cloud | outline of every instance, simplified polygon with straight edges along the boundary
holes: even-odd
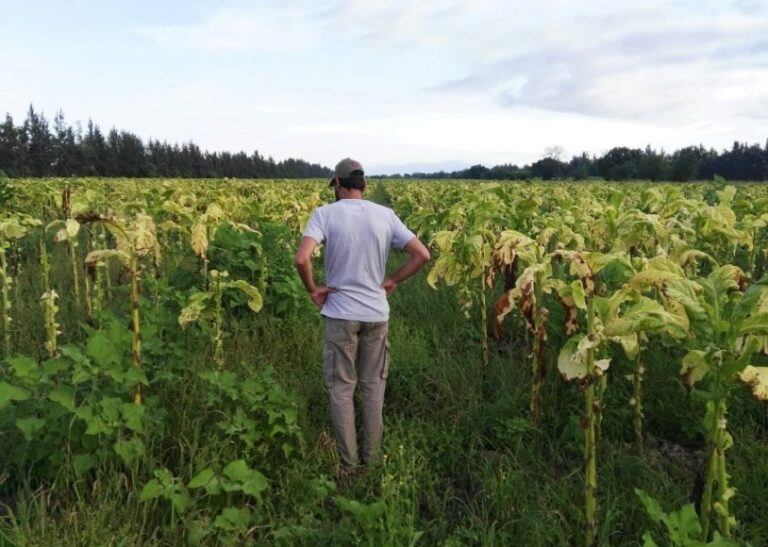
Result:
[[[242,53],[254,51],[295,51],[306,50],[316,46],[321,36],[319,30],[324,20],[327,8],[320,4],[273,2],[259,2],[254,6],[246,8],[223,8],[214,12],[206,19],[198,23],[179,25],[157,25],[134,28],[134,33],[147,37],[162,46],[196,50],[222,54]]]
[[[476,55],[471,69],[460,78],[446,80],[432,89],[439,92],[473,92],[481,94],[503,106],[527,106],[547,110],[610,118],[634,119],[670,124],[697,124],[716,116],[761,115],[768,97],[768,39],[768,16],[764,7],[755,3],[723,3],[719,6],[703,3],[698,7],[671,2],[657,2],[649,12],[647,3],[637,3],[639,7],[620,6],[621,19],[587,11],[570,14],[566,24],[555,32],[542,32],[539,39],[530,41],[527,28],[506,47],[498,43],[494,61],[483,61],[481,55]],[[531,17],[527,22],[541,31],[542,27]]]

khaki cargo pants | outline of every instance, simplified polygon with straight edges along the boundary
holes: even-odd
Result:
[[[324,334],[323,371],[325,384],[330,396],[331,417],[335,437],[343,469],[354,468],[358,463],[357,437],[355,423],[354,394],[358,384],[362,398],[362,409],[363,431],[361,456],[364,463],[373,463],[379,458],[383,428],[383,405],[385,388],[389,365],[388,322],[365,322],[336,319],[324,317]]]

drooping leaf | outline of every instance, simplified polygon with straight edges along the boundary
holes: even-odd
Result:
[[[749,365],[739,374],[739,379],[750,387],[754,396],[761,400],[768,400],[768,367],[765,366],[757,367]]]
[[[698,382],[704,378],[709,371],[709,365],[706,359],[706,352],[699,350],[691,350],[683,357],[682,362],[681,375],[686,386],[690,389]]]
[[[251,285],[245,280],[236,280],[228,283],[228,286],[238,289],[247,295],[248,299],[248,305],[251,310],[255,312],[259,312],[263,306],[263,298],[260,291],[255,287]]]

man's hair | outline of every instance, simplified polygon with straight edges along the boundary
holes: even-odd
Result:
[[[366,186],[366,181],[364,176],[363,171],[356,170],[351,172],[349,177],[339,177],[339,182],[342,187],[349,189],[353,189],[364,190]]]

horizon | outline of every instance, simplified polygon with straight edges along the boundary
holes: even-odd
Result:
[[[193,142],[205,151],[257,151],[278,161],[293,157],[331,167],[343,156],[357,157],[370,175],[461,169],[472,165],[529,164],[543,156],[546,147],[562,146],[564,159],[585,152],[595,157],[617,145],[670,151],[694,144],[723,151],[734,142],[765,143],[768,128],[768,7],[759,2],[595,2],[574,8],[558,1],[537,5],[466,1],[375,4],[357,1],[278,3],[206,2],[93,6],[79,0],[67,5],[42,0],[5,6],[6,31],[0,38],[0,60],[12,76],[0,90],[0,104],[18,123],[31,103],[50,120],[61,109],[69,123],[92,121],[149,139],[174,143]],[[342,65],[350,76],[339,76]]]

